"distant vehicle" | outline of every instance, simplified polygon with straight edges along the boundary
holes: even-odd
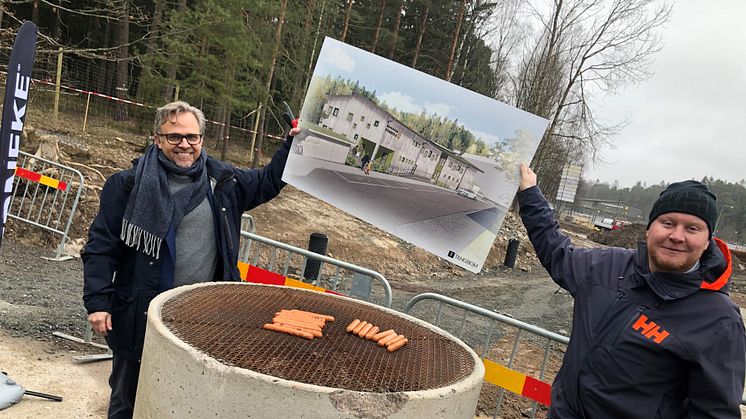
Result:
[[[614,226],[614,220],[611,218],[598,217],[594,217],[594,221],[593,222],[594,226],[595,226],[599,228],[608,230],[612,230]]]
[[[601,229],[610,230],[615,230],[623,228],[626,225],[630,223],[622,220],[615,220],[612,218],[596,216],[593,221],[594,226]]]
[[[477,194],[471,191],[466,190],[462,189],[458,189],[460,190],[457,190],[458,195],[472,199],[477,200],[478,197]]]
[[[622,229],[625,226],[629,224],[631,224],[627,221],[618,220],[614,220],[612,230]]]

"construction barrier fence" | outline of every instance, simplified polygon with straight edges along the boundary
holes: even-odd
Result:
[[[54,259],[60,259],[68,238],[68,233],[77,208],[84,185],[83,175],[78,171],[70,167],[23,152],[19,151],[10,206],[8,212],[8,217],[26,223],[30,224],[60,236],[60,240],[55,252]]]
[[[476,351],[482,359],[485,367],[485,381],[499,388],[492,417],[497,419],[504,407],[505,389],[526,399],[525,409],[521,414],[535,419],[541,404],[546,411],[550,404],[551,384],[556,375],[569,342],[569,338],[528,323],[467,303],[435,293],[424,293],[415,296],[406,303],[403,312],[418,317],[446,330],[461,339]],[[746,406],[746,395],[741,400],[741,406]]]
[[[116,85],[116,62],[88,57],[75,52],[61,51],[37,51],[32,74],[32,86],[30,92],[28,122],[30,126],[38,126],[40,117],[46,120],[58,120],[60,114],[64,114],[66,124],[79,125],[84,133],[91,125],[102,126],[115,126],[120,129],[146,135],[153,130],[153,118],[155,109],[170,101],[182,99],[189,101],[202,110],[208,121],[205,136],[211,148],[217,150],[222,138],[232,138],[231,142],[252,143],[257,112],[253,109],[240,112],[234,111],[227,118],[226,105],[221,99],[206,102],[193,89],[175,84],[160,86],[143,86],[142,78],[130,77],[126,89]],[[277,142],[286,128],[279,115],[271,106],[267,115],[265,137],[272,140],[264,143]],[[9,50],[0,50],[0,94],[4,91],[4,81],[7,68]],[[267,144],[267,149],[272,150],[275,146]],[[224,123],[230,119],[229,127]]]
[[[485,368],[485,382],[496,386],[483,388],[483,400],[495,400],[493,411],[493,418],[499,417],[506,399],[505,389],[524,398],[521,414],[534,418],[540,408],[545,411],[550,403],[551,383],[561,363],[569,338],[495,312],[436,293],[424,293],[415,296],[406,303],[403,312],[430,322],[453,334],[475,350],[482,358]],[[492,393],[488,396],[484,396],[486,392]]]
[[[246,281],[272,284],[298,286],[324,292],[330,292],[348,296],[388,307],[392,305],[392,292],[390,284],[384,276],[375,271],[261,236],[245,231],[241,231],[241,247],[239,251],[239,266]],[[310,259],[320,263],[317,279],[309,283],[302,276]]]

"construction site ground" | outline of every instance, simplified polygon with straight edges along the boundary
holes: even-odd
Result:
[[[391,283],[394,297],[393,308],[400,310],[412,296],[425,292],[436,292],[510,316],[560,334],[569,335],[573,300],[567,293],[558,289],[538,263],[517,216],[510,212],[480,274],[472,274],[332,207],[292,187],[286,187],[278,198],[252,211],[258,234],[299,247],[306,247],[310,233],[321,232],[329,237],[329,256],[381,272]],[[26,396],[18,404],[0,412],[0,418],[104,418],[109,390],[107,382],[111,362],[73,363],[72,356],[101,353],[100,349],[51,336],[56,331],[81,337],[85,329],[85,315],[82,305],[83,267],[79,257],[64,261],[49,261],[41,256],[53,256],[58,237],[12,219],[8,223],[0,254],[0,368],[29,390],[63,396],[62,403]],[[21,149],[34,154],[41,144],[52,144],[51,158],[82,171],[87,184],[71,231],[66,253],[78,256],[91,221],[96,214],[100,189],[107,176],[130,165],[130,161],[141,153],[145,138],[112,129],[103,121],[92,120],[85,135],[75,128],[77,122],[45,122],[32,128]],[[746,307],[746,261],[735,259],[731,297],[739,306]],[[531,405],[518,396],[506,395],[507,401],[500,416],[506,418],[524,417]],[[499,392],[493,386],[485,385],[477,414],[491,417]],[[594,232],[579,226],[562,225],[577,246],[602,246],[587,237]],[[235,143],[229,147],[228,160],[238,166],[248,166],[248,146]],[[520,245],[515,270],[503,266],[507,244],[510,238],[520,239]],[[541,361],[541,351],[522,350],[520,356]],[[626,243],[635,242],[643,230],[628,229]],[[277,143],[266,146],[263,155],[267,162]],[[559,358],[550,361],[550,372],[559,366]],[[493,351],[510,351],[498,343]],[[209,152],[216,146],[209,140],[205,145]],[[537,417],[546,417],[546,409],[540,409]],[[608,240],[593,234],[600,243]]]

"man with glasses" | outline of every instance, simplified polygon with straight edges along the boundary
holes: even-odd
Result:
[[[242,170],[207,156],[203,146],[206,119],[200,110],[184,102],[173,102],[156,110],[154,141],[130,169],[111,175],[101,191],[99,212],[90,227],[88,241],[82,252],[84,267],[84,301],[90,324],[95,332],[105,337],[114,354],[110,384],[112,391],[108,413],[109,418],[132,418],[145,331],[146,313],[150,301],[160,293],[177,286],[210,281],[241,281],[237,263],[242,213],[276,197],[285,184],[281,179],[293,137],[301,130],[293,128],[268,165],[260,170]]]

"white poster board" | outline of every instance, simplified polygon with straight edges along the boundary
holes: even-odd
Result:
[[[283,176],[284,181],[355,216],[472,272],[480,271],[517,189],[520,161],[530,161],[548,124],[547,120],[391,61],[326,37],[300,115],[301,134],[296,136]],[[476,150],[477,140],[481,140],[486,147]]]

